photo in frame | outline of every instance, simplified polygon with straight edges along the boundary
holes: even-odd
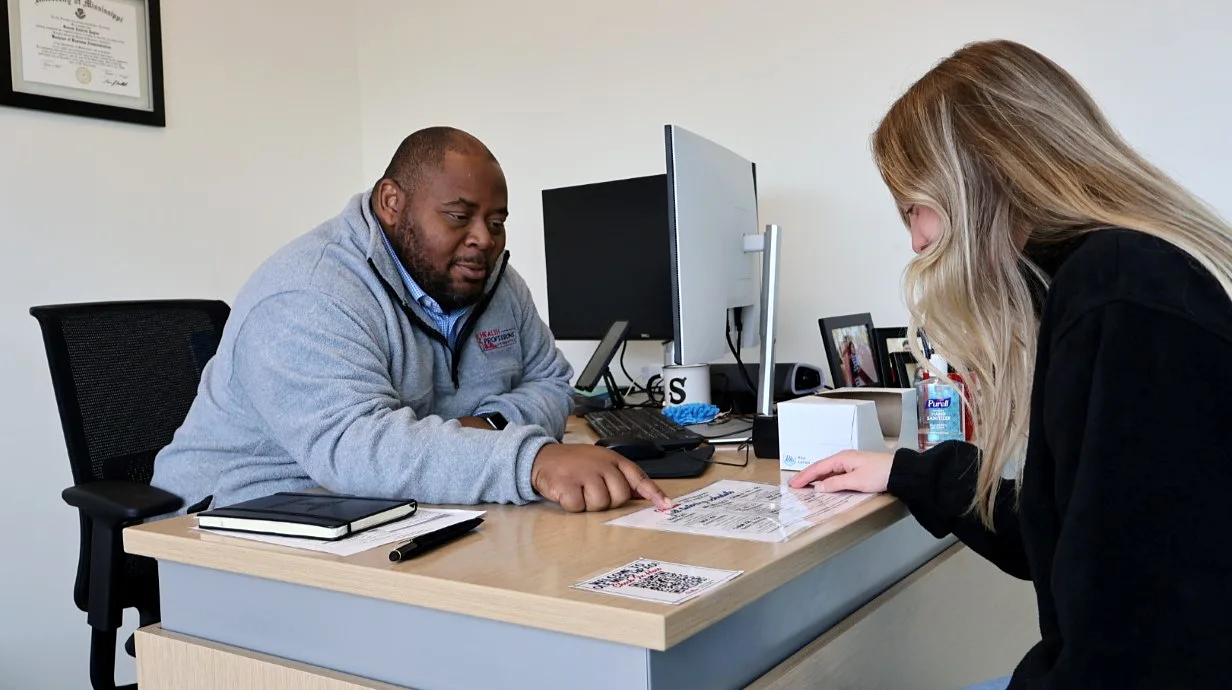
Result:
[[[160,0],[4,0],[4,11],[0,13],[0,34],[6,38],[5,50],[0,51],[0,105],[85,117],[164,127],[166,123],[164,103]]]
[[[870,314],[864,313],[824,318],[819,319],[819,325],[835,388],[852,387],[883,387],[887,385],[884,369],[878,360],[875,331]]]

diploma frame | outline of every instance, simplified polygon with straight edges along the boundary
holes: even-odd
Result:
[[[21,10],[28,0],[0,0],[0,34],[5,40],[5,49],[0,52],[0,105],[78,116],[160,127],[166,127],[164,100],[160,0],[48,0],[76,12],[80,6],[94,8],[123,3],[141,8],[142,23],[136,29],[139,38],[138,63],[134,69],[142,92],[140,97],[97,93],[92,91],[45,84],[25,80],[21,73]]]

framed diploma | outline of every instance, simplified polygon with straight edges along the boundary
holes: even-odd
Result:
[[[0,105],[165,127],[159,0],[0,0],[4,7],[0,15],[0,34],[7,38],[7,49],[0,52]]]

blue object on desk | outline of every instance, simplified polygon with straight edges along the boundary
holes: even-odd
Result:
[[[710,422],[718,416],[719,412],[718,408],[711,403],[688,403],[663,409],[662,413],[670,419],[682,425],[700,424]]]

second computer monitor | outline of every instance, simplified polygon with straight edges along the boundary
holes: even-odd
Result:
[[[728,352],[727,327],[730,310],[739,309],[751,317],[759,300],[758,255],[744,252],[744,235],[759,234],[754,163],[705,138],[674,125],[665,126],[671,262],[674,345],[672,358],[676,364],[703,364],[722,359]],[[747,317],[743,322],[744,346],[756,345],[756,319]]]
[[[669,254],[667,185],[665,174],[656,175],[583,184],[544,190],[542,194],[547,284],[548,322],[555,337],[561,340],[600,340],[614,320],[626,320],[630,323],[629,339],[671,341],[673,332]]]

